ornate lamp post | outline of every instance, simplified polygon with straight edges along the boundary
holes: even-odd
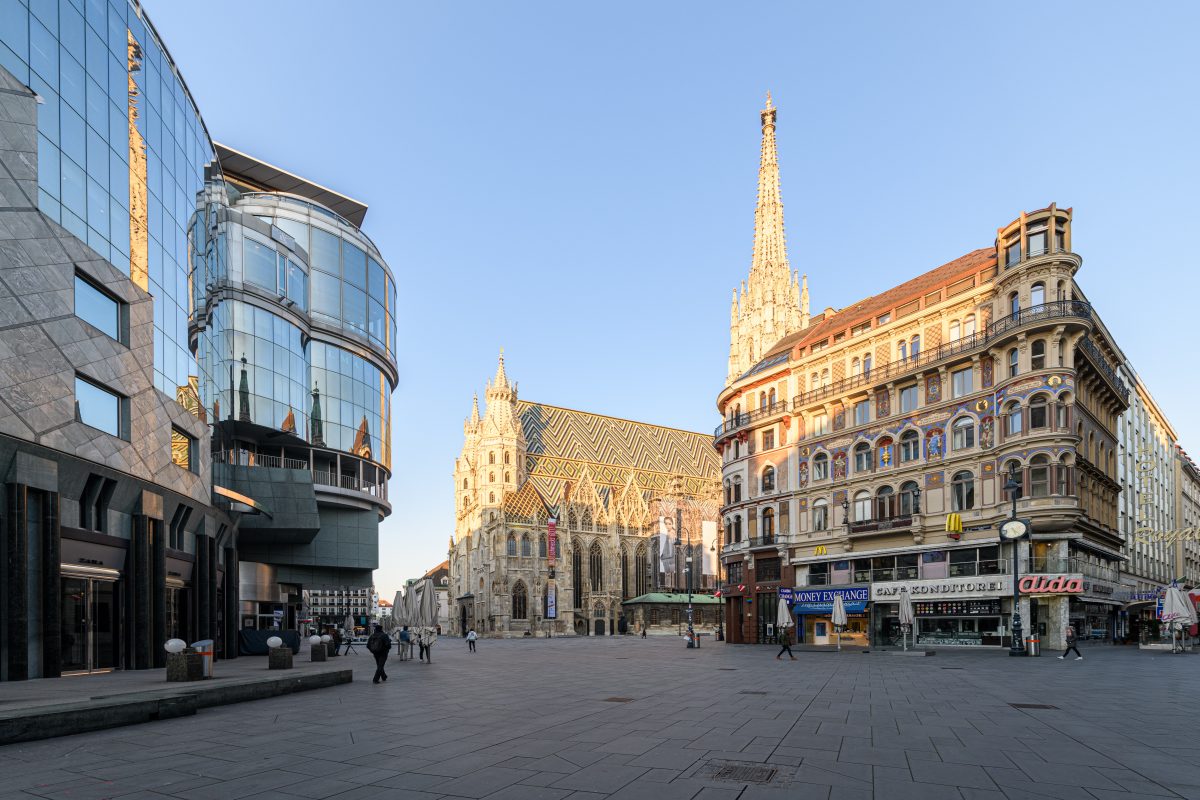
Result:
[[[719,611],[718,622],[717,641],[724,641],[723,628],[723,624],[725,609],[724,600],[723,565],[716,541],[714,541],[710,550],[716,554],[717,567]]]
[[[1025,656],[1024,643],[1022,637],[1022,624],[1019,606],[1019,542],[1028,532],[1028,524],[1017,518],[1017,501],[1023,492],[1015,463],[1003,488],[1010,493],[1012,500],[1011,518],[1000,526],[1001,539],[1011,542],[1013,550],[1013,562],[1012,579],[1013,583],[1012,638],[1009,656]]]

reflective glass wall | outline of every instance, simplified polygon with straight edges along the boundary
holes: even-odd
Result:
[[[173,398],[196,371],[187,343],[187,227],[204,181],[205,166],[215,160],[213,147],[197,110],[167,53],[138,5],[127,0],[0,0],[0,63],[38,94],[39,208],[110,261],[155,297],[155,386]]]

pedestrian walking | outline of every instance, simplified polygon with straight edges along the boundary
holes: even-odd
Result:
[[[436,640],[436,635],[433,628],[421,628],[419,634],[418,642],[419,648],[419,659],[430,665],[432,662],[432,654],[431,649]]]
[[[1065,659],[1070,652],[1074,651],[1077,656],[1075,660],[1083,660],[1083,657],[1077,646],[1077,635],[1075,629],[1072,625],[1068,625],[1066,632],[1066,639],[1067,649],[1064,653],[1058,657],[1060,660]]]
[[[367,643],[367,649],[375,657],[376,669],[372,682],[377,685],[381,680],[386,681],[388,677],[384,669],[392,643],[389,635],[382,630],[381,625],[375,624],[374,630]]]
[[[778,640],[781,645],[781,649],[779,653],[776,657],[777,661],[780,659],[785,651],[791,660],[796,660],[790,648],[791,642],[790,627],[783,627],[779,635]]]
[[[641,638],[647,638],[647,628],[644,622],[641,628]]]
[[[398,635],[400,647],[400,661],[411,660],[411,635],[407,626],[404,626]]]
[[[466,637],[470,653],[476,652],[476,646],[477,634],[472,626]]]

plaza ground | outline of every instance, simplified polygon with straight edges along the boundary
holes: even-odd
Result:
[[[1086,646],[1084,661],[1059,661],[1053,655],[1015,660],[997,651],[942,652],[927,658],[856,652],[798,652],[796,661],[775,661],[775,648],[706,642],[696,651],[674,638],[585,638],[539,640],[481,640],[473,656],[461,639],[442,638],[434,648],[435,664],[390,662],[389,682],[372,686],[369,654],[344,658],[356,670],[353,684],[202,711],[196,716],[0,748],[0,798],[243,800],[250,798],[433,800],[437,798],[488,798],[492,800],[759,798],[1061,798],[1098,800],[1200,796],[1198,656],[1149,653],[1103,645]]]

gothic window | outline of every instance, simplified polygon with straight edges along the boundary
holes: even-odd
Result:
[[[583,581],[582,576],[582,564],[581,545],[577,540],[572,546],[573,606],[576,610],[582,608]]]
[[[506,452],[504,454],[503,461],[505,465],[509,465],[511,462],[511,458],[510,453]]]
[[[585,509],[582,518],[582,522],[581,526],[583,530],[589,531],[593,530],[593,522],[590,509]]]
[[[495,501],[495,493],[490,491],[489,496],[489,503],[494,503]]]
[[[959,512],[974,509],[974,481],[972,473],[968,471],[961,471],[954,474],[952,481],[952,511]]]
[[[523,534],[521,540],[521,557],[529,557],[532,555],[531,546],[528,536]]]
[[[542,534],[539,538],[539,553],[538,551],[539,558],[547,558],[547,539],[545,534]]]
[[[468,482],[466,478],[464,478],[462,487],[465,491],[468,487]]]
[[[859,443],[854,450],[854,469],[856,474],[866,473],[871,471],[871,449],[869,444],[865,443]]]
[[[572,530],[578,530],[578,522],[577,517],[573,509],[568,512],[568,528]]]
[[[489,464],[495,464],[495,453],[493,452],[489,452]]]
[[[762,492],[767,493],[775,491],[775,487],[776,471],[774,467],[767,465],[762,472],[761,480]]]
[[[509,556],[517,556],[517,549],[516,540],[513,534],[509,534],[507,538],[506,554]]]
[[[468,504],[468,500],[470,500],[466,497],[463,497],[462,502],[463,508],[466,508]]]
[[[489,472],[489,483],[494,483],[495,481],[495,473],[493,472]]]
[[[623,547],[621,553],[621,581],[622,599],[629,599],[629,589],[630,585],[629,576],[629,564],[628,553]]]
[[[916,431],[910,430],[904,433],[900,438],[900,462],[908,462],[918,460],[920,455],[920,437]]]
[[[506,471],[504,474],[504,479],[505,483],[507,483],[511,482],[511,473]]]
[[[649,593],[649,566],[647,561],[646,544],[640,543],[635,553],[635,593],[637,597]]]
[[[513,587],[512,598],[512,610],[511,617],[515,620],[525,620],[528,618],[527,611],[527,590],[525,585],[522,581],[518,580]]]
[[[603,584],[603,554],[599,542],[593,542],[590,551],[589,557],[590,583],[591,591],[598,592],[602,590]]]

